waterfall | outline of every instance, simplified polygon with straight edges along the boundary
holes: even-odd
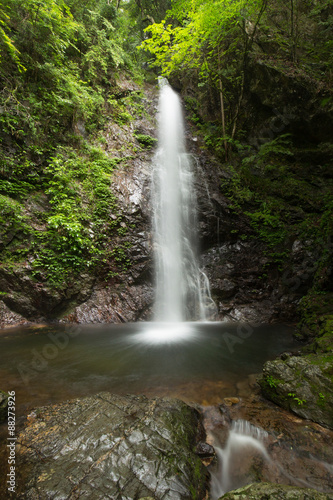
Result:
[[[217,470],[211,473],[211,496],[212,500],[216,500],[229,491],[244,485],[243,480],[239,477],[234,478],[233,474],[237,475],[242,468],[241,462],[246,460],[248,452],[256,452],[269,462],[271,461],[263,441],[268,436],[267,432],[255,426],[244,420],[235,420],[232,425],[227,441],[223,449],[215,438],[214,447],[216,452],[218,463]],[[251,465],[251,457],[249,463]]]
[[[197,252],[197,202],[194,186],[193,169],[190,155],[186,153],[185,145],[184,124],[180,99],[163,78],[160,84],[159,115],[159,136],[158,149],[154,159],[152,192],[154,244],[156,292],[155,299],[155,321],[180,322],[188,320],[205,320],[207,316],[207,311],[213,303],[209,291],[208,279],[200,269]]]

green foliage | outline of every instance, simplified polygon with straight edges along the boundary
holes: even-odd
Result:
[[[122,9],[101,0],[89,0],[83,3],[76,0],[9,0],[0,5],[0,128],[0,217],[2,223],[0,237],[2,264],[10,265],[28,258],[36,280],[60,287],[67,281],[92,267],[98,268],[107,253],[110,237],[124,237],[128,227],[120,226],[121,219],[112,189],[112,171],[122,159],[108,157],[100,147],[92,147],[93,135],[100,135],[104,148],[107,143],[102,129],[109,114],[121,126],[129,123],[137,109],[144,113],[139,94],[122,98],[115,95],[118,77],[140,77],[140,69],[135,67],[137,56],[134,52],[128,5]],[[119,252],[111,257],[110,266],[121,256]]]
[[[140,144],[141,145],[144,147],[149,149],[152,148],[157,145],[158,140],[148,135],[143,134],[139,134],[135,133],[135,137]]]
[[[333,27],[332,0],[317,3],[309,2],[270,0],[233,1],[227,0],[175,0],[163,19],[148,26],[145,31],[146,35],[139,48],[150,56],[149,65],[155,67],[164,75],[182,82],[185,88],[189,87],[196,96],[200,96],[200,108],[214,110],[214,120],[221,119],[221,128],[213,146],[215,150],[225,155],[225,150],[229,151],[228,137],[232,140],[241,138],[240,122],[246,123],[247,117],[242,106],[243,99],[249,89],[249,67],[255,60],[289,78],[295,78],[299,76],[317,86],[318,90],[325,88],[327,95],[323,100],[324,106],[332,104],[331,89],[333,64],[331,32]],[[281,153],[288,161],[288,145],[274,142],[262,148],[259,156],[266,168],[274,168],[274,157]],[[199,112],[192,114],[191,121],[197,122],[203,119],[203,113],[198,106]],[[273,163],[269,157],[270,152],[273,157]],[[220,107],[221,117],[217,116]]]
[[[279,216],[274,213],[269,209],[264,202],[261,209],[253,212],[244,212],[249,218],[252,226],[263,241],[264,241],[271,247],[273,247],[284,241],[286,234],[286,230],[284,225]]]
[[[85,156],[78,156],[76,151],[68,148],[59,148],[57,155],[51,158],[48,166],[44,169],[45,177],[45,190],[52,208],[46,219],[47,229],[39,235],[39,239],[36,249],[36,258],[33,262],[34,273],[35,277],[57,285],[67,279],[71,275],[97,265],[99,256],[103,254],[106,241],[106,233],[116,227],[120,220],[118,215],[115,198],[111,190],[111,180],[112,172],[120,160],[107,157],[101,149],[94,147],[87,147]],[[110,216],[114,218],[109,221]]]
[[[270,388],[276,388],[281,381],[277,379],[276,379],[271,375],[267,375],[265,379]]]
[[[8,52],[2,56],[7,58],[0,68],[0,78],[2,86],[0,97],[0,122],[3,131],[11,137],[19,150],[22,146],[22,141],[30,145],[32,140],[36,147],[43,145],[44,153],[49,152],[60,143],[70,141],[78,122],[83,122],[86,132],[93,132],[104,124],[106,97],[110,90],[110,85],[114,80],[114,71],[121,69],[127,70],[133,68],[132,59],[125,51],[127,26],[125,12],[119,17],[114,7],[95,0],[81,7],[74,2],[62,0],[48,0],[42,3],[36,0],[9,0],[4,8],[0,7],[0,29],[1,20],[15,50],[18,55],[11,59],[16,64],[9,64],[10,56]],[[3,157],[7,165],[11,162],[11,152],[7,139],[3,149]],[[123,113],[120,117],[121,123],[129,121],[130,117]],[[24,66],[26,71],[17,71]],[[19,151],[15,151],[16,158]],[[17,56],[20,62],[18,67]]]
[[[306,402],[306,400],[302,399],[298,397],[297,397],[295,393],[288,393],[288,396],[292,398],[299,406],[303,406]]]
[[[317,405],[322,408],[326,408],[325,407],[327,403],[326,395],[320,392],[319,392],[318,396],[319,396],[317,401]]]
[[[114,259],[120,271],[126,271],[131,265],[131,261],[128,254],[128,249],[132,246],[130,245],[132,244],[128,243],[126,244],[117,246],[112,250],[111,255]]]
[[[243,166],[246,167],[255,165],[256,167],[268,172],[278,169],[280,173],[285,173],[286,167],[282,163],[294,158],[294,152],[292,151],[291,134],[283,134],[270,141],[268,141],[262,144],[256,153],[245,157],[242,162]]]
[[[237,209],[240,208],[243,203],[249,201],[253,198],[254,194],[248,186],[241,171],[237,171],[232,165],[228,165],[227,169],[228,177],[222,179],[221,186],[223,194],[229,198],[231,202],[231,208]]]
[[[9,26],[10,20],[10,16],[6,13],[1,2],[0,4],[0,64],[2,59],[6,57],[10,59],[16,64],[19,71],[25,71],[24,67],[20,61],[20,54],[14,44],[12,40],[7,33],[11,31]]]
[[[28,254],[30,246],[30,239],[33,231],[29,224],[29,220],[24,211],[24,206],[17,201],[7,196],[0,194],[0,250],[2,254],[2,264],[16,260],[20,261]]]
[[[230,207],[238,214],[246,214],[253,233],[243,237],[259,237],[267,246],[266,254],[269,258],[268,265],[276,263],[281,271],[287,262],[290,248],[288,241],[297,239],[306,241],[310,251],[319,256],[309,275],[315,270],[314,286],[318,289],[328,289],[330,281],[329,277],[330,261],[332,257],[332,249],[330,243],[332,231],[333,210],[330,181],[323,183],[320,178],[320,172],[316,171],[312,165],[300,164],[298,160],[299,150],[294,144],[289,134],[283,134],[260,146],[257,151],[237,148],[242,159],[233,158],[234,166],[228,165],[221,183],[222,192],[230,201]]]
[[[16,232],[18,229],[23,230],[27,228],[26,224],[27,218],[24,213],[24,209],[23,205],[9,197],[4,195],[0,195],[0,210],[1,224],[0,226],[2,235],[9,230]]]
[[[179,73],[184,70],[193,69],[198,69],[204,77],[209,71],[209,61],[215,49],[220,43],[222,37],[227,35],[227,31],[240,19],[242,10],[248,10],[254,5],[240,0],[233,2],[226,0],[219,0],[215,2],[203,1],[188,2],[183,0],[174,3],[165,20],[147,27],[146,31],[151,37],[143,41],[140,48],[151,52],[155,57],[155,64],[162,68],[162,73],[167,76],[175,72]],[[177,23],[172,23],[172,19],[176,19]]]

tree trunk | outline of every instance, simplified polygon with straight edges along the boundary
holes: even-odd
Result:
[[[218,49],[218,60],[219,82],[219,90],[220,100],[221,112],[222,132],[224,140],[225,158],[226,162],[228,158],[228,146],[226,138],[225,117],[224,99],[223,92],[223,88],[221,76],[220,72],[221,68],[220,49]]]

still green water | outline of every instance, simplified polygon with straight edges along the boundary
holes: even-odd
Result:
[[[108,391],[120,394],[145,394],[149,396],[172,396],[202,404],[217,404],[223,397],[239,395],[241,389],[245,390],[249,375],[260,372],[265,361],[273,358],[282,352],[296,348],[292,328],[284,325],[265,325],[255,326],[242,324],[214,323],[184,323],[176,324],[134,323],[136,324],[79,326],[62,327],[54,326],[14,328],[0,331],[0,389],[7,391],[16,390],[18,411],[23,413],[33,406],[84,396],[102,391]]]

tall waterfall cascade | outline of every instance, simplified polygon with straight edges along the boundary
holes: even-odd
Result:
[[[197,203],[194,185],[193,167],[190,155],[186,152],[185,143],[184,124],[180,99],[165,80],[161,78],[160,85],[159,114],[159,136],[158,149],[154,159],[154,163],[152,183],[152,193],[156,294],[155,299],[155,320],[159,321],[176,322],[199,320],[205,320],[215,312],[215,305],[210,295],[208,277],[200,270],[197,249]]]

